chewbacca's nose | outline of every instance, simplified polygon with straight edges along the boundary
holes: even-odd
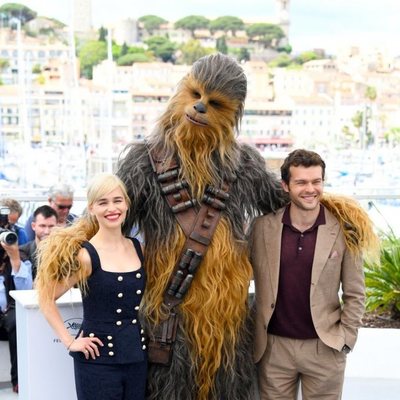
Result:
[[[203,102],[199,102],[194,105],[194,109],[199,113],[206,113],[207,109],[206,111],[206,107]]]

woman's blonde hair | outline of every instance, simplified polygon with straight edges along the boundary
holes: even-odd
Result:
[[[87,209],[86,209],[82,216],[69,227],[54,230],[41,244],[38,248],[38,273],[35,283],[35,287],[38,291],[39,303],[43,304],[53,299],[56,284],[63,283],[68,286],[70,278],[76,277],[78,281],[78,285],[84,293],[86,290],[87,271],[83,267],[77,257],[78,253],[82,246],[82,243],[89,240],[97,233],[99,226],[95,217],[91,216]],[[91,206],[99,199],[117,188],[121,190],[129,208],[130,202],[125,185],[116,175],[103,173],[95,176],[89,184],[87,192],[87,208]]]
[[[87,204],[89,208],[92,205],[99,199],[105,195],[118,188],[122,191],[124,197],[129,207],[130,205],[130,200],[128,196],[126,188],[123,182],[117,176],[113,174],[102,173],[96,175],[91,181],[88,187],[87,194]]]

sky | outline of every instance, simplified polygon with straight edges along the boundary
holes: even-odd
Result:
[[[355,45],[383,46],[393,50],[394,55],[400,55],[400,0],[290,0],[289,12],[291,22],[289,36],[289,40],[295,52],[317,48],[324,48],[334,54],[342,44]],[[190,15],[202,15],[211,19],[221,16],[230,15],[254,22],[273,22],[276,17],[276,9],[275,0],[145,0],[138,1],[132,0],[92,0],[92,20],[95,27],[104,26],[129,17],[134,19],[147,14],[157,15],[171,21]],[[11,2],[20,3],[25,5],[42,15],[56,18],[68,24],[71,13],[73,0],[12,0]],[[0,1],[1,5],[9,1]]]

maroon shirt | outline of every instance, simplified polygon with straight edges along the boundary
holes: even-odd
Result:
[[[319,214],[313,226],[302,233],[292,225],[290,218],[290,204],[284,212],[282,219],[283,227],[282,235],[278,292],[275,309],[268,326],[268,332],[275,335],[297,339],[310,339],[318,337],[312,321],[310,302],[311,275],[318,228],[319,225],[325,224],[325,215],[323,206],[321,205]]]

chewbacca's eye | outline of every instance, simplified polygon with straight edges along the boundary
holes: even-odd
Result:
[[[193,91],[193,94],[192,92],[194,98],[199,99],[201,98],[201,94],[199,92],[195,91]]]
[[[217,108],[221,106],[221,103],[217,102],[219,101],[214,100],[210,100],[209,103],[210,105]]]

